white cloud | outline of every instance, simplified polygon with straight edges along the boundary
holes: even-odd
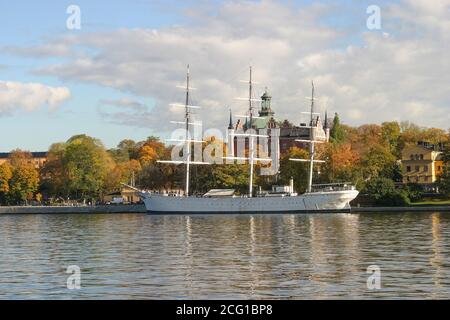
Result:
[[[446,128],[450,119],[450,98],[447,90],[450,79],[450,61],[447,57],[450,50],[450,20],[448,16],[450,0],[440,0],[436,2],[406,0],[399,4],[392,4],[382,9],[383,29],[379,32],[371,32],[365,28],[365,20],[361,19],[361,42],[354,42],[355,34],[347,35],[335,28],[322,25],[328,13],[340,14],[331,6],[317,4],[300,8],[270,1],[252,2],[226,2],[213,13],[205,14],[200,10],[190,12],[190,24],[153,30],[145,29],[125,29],[56,39],[42,48],[32,48],[37,54],[48,53],[53,46],[56,56],[73,52],[69,61],[61,64],[53,64],[35,71],[39,74],[56,76],[61,79],[95,83],[155,99],[156,105],[152,110],[123,110],[126,124],[156,129],[167,129],[167,120],[176,118],[170,114],[169,103],[183,100],[183,92],[174,88],[183,82],[186,63],[190,63],[193,85],[199,89],[193,92],[195,103],[205,107],[203,120],[213,127],[225,127],[227,120],[229,107],[236,113],[243,113],[246,104],[238,102],[233,98],[246,95],[246,87],[238,81],[246,78],[248,65],[254,65],[254,76],[260,84],[256,91],[261,94],[264,86],[268,86],[274,98],[274,109],[279,118],[288,117],[299,123],[299,112],[307,107],[305,97],[310,93],[310,81],[314,78],[317,93],[326,103],[319,104],[319,108],[341,113],[343,121],[353,124],[387,121],[397,119],[414,121],[422,125],[432,125]],[[348,47],[336,48],[337,44],[347,43]],[[88,49],[80,55],[81,48]]]
[[[42,106],[46,105],[50,108],[54,108],[70,97],[70,92],[68,88],[62,87],[53,87],[38,83],[25,83],[5,81],[0,81],[0,114],[9,113],[18,110],[33,111]]]
[[[108,105],[118,107],[125,107],[138,112],[147,111],[148,107],[144,104],[139,102],[128,99],[118,99],[114,100],[108,99],[103,99],[99,102],[103,105]]]

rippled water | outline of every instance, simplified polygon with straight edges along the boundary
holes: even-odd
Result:
[[[450,298],[450,214],[446,213],[372,213],[368,214],[178,216],[153,216],[142,214],[104,215],[0,215],[0,299],[131,299],[279,299],[406,298]],[[66,288],[67,276],[66,270],[69,265],[78,265],[81,269],[81,290],[70,290]],[[381,290],[367,290],[368,265],[378,265],[381,269]]]

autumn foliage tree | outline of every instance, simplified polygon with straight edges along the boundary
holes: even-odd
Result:
[[[121,190],[121,184],[135,181],[138,187],[155,190],[166,190],[184,188],[185,167],[158,163],[157,160],[170,159],[173,146],[167,146],[156,137],[150,137],[142,141],[124,139],[114,148],[107,151],[99,140],[85,135],[77,135],[62,143],[56,143],[50,147],[45,165],[40,171],[40,178],[29,153],[15,149],[7,163],[0,164],[0,203],[21,203],[33,199],[40,200],[42,194],[44,198],[99,199],[104,194]],[[401,181],[401,165],[398,161],[405,146],[422,141],[426,141],[434,144],[450,142],[450,137],[447,131],[436,128],[424,128],[408,122],[385,122],[380,125],[374,124],[365,124],[355,128],[341,123],[336,113],[330,135],[330,143],[316,145],[316,159],[326,160],[326,164],[315,164],[314,169],[314,183],[350,182],[358,185],[359,190],[369,193],[376,191],[384,197],[393,190],[391,182]],[[208,166],[193,166],[191,172],[191,192],[204,192],[214,188],[233,188],[242,193],[247,193],[249,169],[248,164],[216,164]],[[288,161],[292,158],[309,158],[309,150],[295,147],[281,155],[279,173],[269,179],[255,175],[254,185],[269,188],[271,183],[288,184],[291,177],[294,178],[295,189],[299,192],[305,191],[308,173],[308,163]],[[441,188],[450,194],[450,152],[446,151],[447,169],[441,179]],[[215,145],[219,146],[217,150],[225,149],[222,141],[211,139],[201,146],[202,151]],[[404,194],[395,194],[391,200],[402,201]],[[264,165],[257,163],[255,173]],[[248,149],[243,153],[248,155]]]
[[[146,164],[156,161],[158,159],[158,155],[155,149],[148,145],[144,145],[140,150],[139,155],[139,159],[141,163]]]
[[[343,143],[338,145],[334,144],[330,144],[328,145],[324,154],[327,161],[323,166],[323,173],[326,177],[326,181],[321,182],[355,182],[362,177],[360,166],[360,155],[354,150],[352,148],[351,144],[347,143]]]
[[[84,135],[79,135],[71,137],[66,143],[55,144],[51,147],[48,154],[48,160],[42,171],[45,188],[53,196],[60,196],[64,198],[79,199],[98,198],[106,191],[106,180],[114,168],[114,162],[111,157],[106,151],[102,143],[97,139]]]
[[[20,164],[13,167],[12,177],[10,181],[10,188],[8,196],[10,203],[21,203],[21,202],[33,200],[34,196],[38,189],[39,185],[39,174],[33,165],[29,164]]]
[[[0,165],[0,204],[5,203],[6,203],[10,188],[10,181],[12,177],[12,169],[11,165],[7,162],[6,162]]]
[[[439,178],[439,186],[442,192],[450,196],[450,144],[447,144],[443,153],[442,159],[444,163],[444,173]]]
[[[9,161],[0,166],[0,202],[4,204],[20,204],[30,200],[33,200],[38,189],[39,183],[39,174],[32,161],[31,153],[19,150],[15,150],[10,154]]]

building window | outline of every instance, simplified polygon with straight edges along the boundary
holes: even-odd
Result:
[[[411,172],[411,166],[407,166],[406,169],[407,172]]]
[[[415,171],[420,171],[420,166],[415,166]]]
[[[425,176],[424,179],[425,182],[428,182],[428,176]]]
[[[411,154],[410,157],[411,160],[414,160],[414,155]]]
[[[419,182],[419,176],[416,176],[416,182]]]
[[[407,178],[407,182],[410,182],[410,177],[408,176]]]
[[[422,153],[420,156],[420,160],[423,160],[424,159],[424,155]]]
[[[428,166],[426,164],[424,167],[424,171],[428,172],[426,171],[428,171]]]

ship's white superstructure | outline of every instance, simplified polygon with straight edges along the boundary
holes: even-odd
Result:
[[[310,120],[310,140],[297,140],[310,145],[310,159],[291,159],[289,160],[309,163],[308,182],[307,192],[301,195],[297,195],[291,186],[291,191],[279,194],[260,193],[254,196],[253,185],[254,163],[272,161],[268,158],[259,158],[255,156],[254,140],[263,136],[252,133],[238,133],[234,135],[248,138],[249,144],[248,157],[223,157],[228,160],[247,160],[250,168],[249,177],[249,195],[237,196],[229,192],[222,192],[216,190],[199,197],[189,195],[190,165],[208,165],[209,163],[191,161],[191,143],[199,143],[203,141],[191,140],[189,136],[189,128],[192,124],[190,114],[191,108],[199,108],[189,105],[189,66],[188,68],[186,86],[185,120],[186,138],[180,142],[185,143],[185,159],[181,161],[159,161],[177,165],[186,164],[185,194],[181,196],[146,192],[139,192],[148,212],[157,213],[185,213],[189,214],[204,213],[212,213],[216,214],[227,213],[271,213],[294,212],[326,212],[345,211],[350,209],[350,202],[358,196],[358,191],[352,186],[346,184],[313,186],[312,181],[314,164],[325,162],[315,159],[315,144],[324,142],[323,136],[318,135],[320,123],[319,117],[314,112],[314,84],[312,88]],[[252,82],[252,70],[250,67],[249,92],[248,101],[249,105],[248,116],[251,126],[253,114]]]

